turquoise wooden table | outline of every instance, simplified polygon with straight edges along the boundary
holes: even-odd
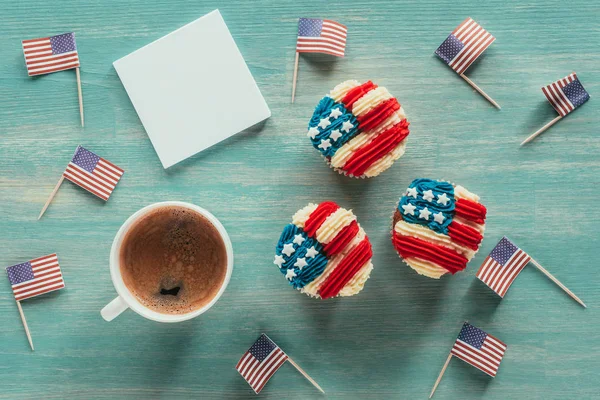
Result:
[[[453,360],[437,391],[435,399],[597,399],[600,364],[600,270],[598,260],[600,209],[599,107],[600,79],[600,9],[590,1],[538,1],[526,6],[504,1],[476,2],[371,1],[289,2],[199,1],[57,2],[1,0],[0,23],[0,181],[1,265],[7,266],[53,252],[59,253],[67,289],[22,302],[37,350],[30,352],[7,279],[0,283],[0,398],[169,399],[256,398],[233,366],[261,332],[266,332],[322,385],[327,395],[320,395],[296,370],[285,364],[259,396],[270,399],[425,399],[465,318],[503,340],[510,346],[495,380],[458,360]],[[164,171],[112,66],[113,61],[218,7],[274,114],[265,124],[248,131]],[[115,296],[107,264],[111,240],[124,219],[144,205],[163,200],[186,200],[211,210],[227,227],[234,245],[235,267],[229,287],[215,307],[200,318],[176,325],[160,325],[128,311],[110,324],[102,320],[98,311]],[[397,95],[408,113],[412,130],[406,155],[388,171],[373,180],[351,180],[330,171],[305,138],[306,124],[318,99],[337,83],[350,78],[375,80]],[[438,281],[421,277],[402,264],[391,245],[389,235],[390,216],[400,195],[415,177],[443,178],[461,184],[481,196],[488,209],[488,224],[482,248],[465,272]],[[374,244],[374,271],[363,292],[356,297],[321,301],[311,299],[291,289],[272,263],[275,243],[294,212],[306,204],[331,199],[354,211]],[[524,270],[502,302],[475,277],[478,266],[504,233],[511,237],[589,305],[585,311],[531,265]],[[26,76],[20,40],[75,30],[81,59],[86,125],[80,129],[74,70],[31,79]],[[42,220],[35,220],[43,204],[78,143],[125,168],[124,177],[107,204],[66,182]],[[435,49],[464,17],[471,16],[498,38],[467,74],[503,106],[496,110],[432,54]],[[301,56],[296,104],[289,104],[297,20],[298,16],[329,17],[346,24],[350,32],[346,59]],[[593,98],[527,147],[518,148],[521,140],[556,115],[539,89],[574,70]]]

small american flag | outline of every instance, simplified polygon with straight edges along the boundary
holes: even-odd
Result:
[[[507,237],[503,237],[484,261],[476,275],[479,279],[496,292],[499,296],[503,297],[514,280],[531,259],[529,255],[512,243]]]
[[[345,52],[347,33],[347,27],[332,20],[320,19],[300,18],[298,25],[298,34],[296,51],[299,53],[305,52],[312,53],[325,53],[340,57],[344,56]]]
[[[263,333],[259,338],[242,357],[236,366],[236,369],[249,384],[257,395],[261,391],[267,382],[284,363],[289,358],[268,336]]]
[[[472,19],[468,18],[458,26],[438,48],[434,53],[439,57],[454,70],[459,74],[461,74],[492,44],[495,38]]]
[[[587,101],[591,97],[586,90],[585,90],[574,72],[573,73],[564,78],[550,84],[542,88],[543,93],[556,111],[563,117]]]
[[[80,66],[75,39],[75,34],[71,32],[59,35],[37,39],[23,40],[22,45],[27,69],[29,76],[39,75],[75,68]]]
[[[500,364],[506,351],[507,345],[493,336],[488,334],[484,331],[465,322],[459,334],[451,351],[451,354],[459,358],[489,375],[495,377]]]
[[[40,295],[45,293],[64,288],[65,285],[56,254],[52,254],[6,268],[8,276],[16,301],[19,301]]]
[[[106,201],[112,193],[124,172],[121,168],[118,167],[81,146],[78,146],[74,155],[63,174],[65,178],[101,198]]]

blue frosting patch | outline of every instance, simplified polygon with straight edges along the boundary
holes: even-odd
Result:
[[[400,201],[398,208],[403,217],[406,222],[418,224],[426,226],[438,233],[443,234],[448,234],[448,227],[452,221],[454,215],[455,205],[454,189],[453,185],[447,182],[428,179],[416,179],[410,185],[407,191]]]
[[[308,130],[308,134],[313,146],[323,154],[326,158],[331,158],[341,146],[347,142],[359,133],[358,128],[359,124],[355,116],[349,111],[345,107],[342,103],[336,103],[331,97],[326,96],[318,104],[309,123]]]
[[[304,231],[293,224],[289,224],[284,228],[276,248],[276,254],[274,262],[279,268],[281,273],[285,275],[289,282],[294,288],[299,289],[311,282],[317,277],[323,273],[327,264],[328,260],[324,254],[322,245],[315,239],[308,236]]]

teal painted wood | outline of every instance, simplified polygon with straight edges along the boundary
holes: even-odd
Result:
[[[598,94],[600,90],[599,8],[590,1],[536,1],[527,6],[508,2],[401,1],[261,2],[65,1],[56,4],[34,0],[27,3],[2,0],[0,55],[0,178],[1,264],[5,266],[55,251],[60,257],[67,289],[23,302],[37,350],[30,353],[7,279],[0,284],[0,398],[108,399],[177,398],[255,398],[233,366],[260,332],[266,332],[319,382],[332,399],[426,398],[465,318],[507,342],[510,348],[495,380],[454,359],[435,394],[437,399],[585,399],[597,396],[597,374],[600,369],[598,236],[600,185]],[[111,62],[219,6],[274,115],[269,121],[164,172],[113,68]],[[115,296],[106,263],[113,235],[129,215],[146,204],[163,200],[186,200],[210,209],[229,230],[235,249],[235,271],[225,295],[211,311],[196,320],[176,325],[159,325],[128,312],[110,324],[103,321],[98,311]],[[305,126],[318,99],[339,81],[352,78],[376,80],[397,95],[410,117],[412,133],[406,155],[382,176],[367,181],[347,179],[330,171],[305,138]],[[417,276],[398,259],[389,241],[390,216],[398,198],[414,177],[440,177],[459,183],[480,195],[490,211],[483,248],[464,273],[437,281]],[[374,244],[374,271],[363,293],[355,297],[318,302],[292,290],[272,264],[274,247],[282,228],[300,206],[330,198],[355,211]],[[526,268],[502,302],[474,277],[478,266],[503,233],[510,236],[590,306],[585,311],[533,267]],[[74,71],[30,79],[26,74],[19,40],[75,30],[80,51],[86,118],[86,129],[80,129]],[[75,148],[80,143],[126,169],[126,174],[107,204],[66,182],[43,219],[37,223],[36,216]],[[467,74],[504,107],[498,112],[433,55],[433,51],[459,22],[469,14],[498,38]],[[349,25],[350,35],[346,59],[301,56],[296,105],[289,104],[297,16],[331,17]],[[540,87],[574,70],[593,98],[529,146],[519,149],[519,142],[556,115],[542,95]],[[260,396],[271,399],[319,398],[320,394],[288,364],[279,371]]]

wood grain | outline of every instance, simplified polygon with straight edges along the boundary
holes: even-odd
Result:
[[[451,364],[436,392],[436,399],[584,399],[597,397],[597,374],[600,369],[598,236],[600,184],[597,96],[600,86],[600,12],[594,1],[535,1],[524,4],[502,1],[307,1],[166,1],[162,0],[27,2],[0,0],[0,187],[1,265],[7,266],[57,251],[65,277],[66,289],[22,303],[37,348],[30,352],[7,279],[0,286],[0,398],[11,399],[187,399],[256,398],[233,367],[247,348],[263,330],[319,382],[330,399],[410,399],[426,397],[465,318],[509,344],[497,378],[493,380],[459,360]],[[273,113],[269,121],[164,171],[113,68],[111,62],[218,7]],[[184,200],[203,206],[220,218],[232,237],[236,261],[230,286],[214,309],[196,320],[176,325],[159,325],[128,312],[109,324],[103,321],[98,311],[115,296],[107,266],[110,243],[121,223],[140,207],[161,200]],[[374,80],[398,96],[409,116],[412,131],[405,156],[383,175],[371,180],[352,180],[332,173],[306,139],[305,129],[315,103],[335,84],[350,78]],[[398,260],[389,239],[389,220],[398,198],[415,177],[445,178],[479,194],[490,213],[483,247],[465,272],[439,281],[419,277]],[[297,208],[329,198],[354,211],[374,244],[374,271],[363,293],[352,298],[318,302],[292,290],[272,264],[274,247],[282,229]],[[585,311],[533,267],[526,268],[502,302],[474,277],[478,266],[504,233],[521,246],[584,301],[590,307]],[[19,40],[75,30],[80,54],[86,125],[80,127],[74,70],[31,79],[26,73]],[[127,171],[107,204],[69,183],[65,183],[41,222],[35,218],[78,143],[123,167]],[[503,106],[499,112],[433,55],[433,51],[465,16],[471,16],[498,39],[466,74]],[[301,55],[295,105],[290,104],[296,25],[298,16],[333,18],[349,26],[347,58]],[[556,115],[539,88],[575,70],[592,99],[527,146],[519,147],[521,141]],[[320,395],[291,365],[284,365],[261,394],[262,399],[318,399]]]

